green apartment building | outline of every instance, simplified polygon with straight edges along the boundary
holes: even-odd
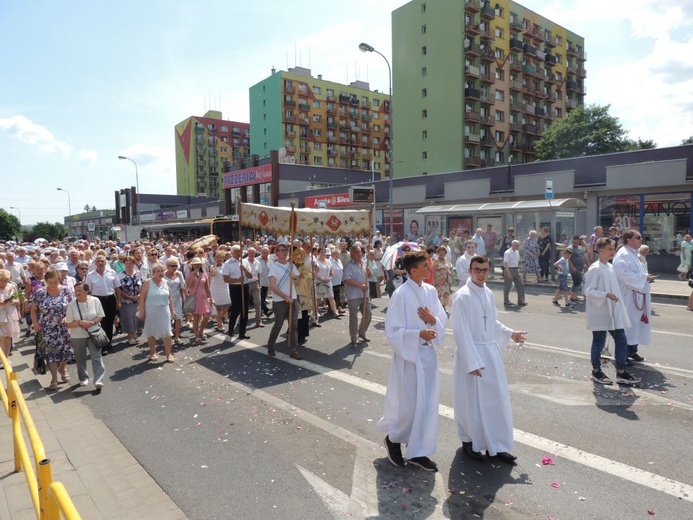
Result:
[[[454,1],[414,0],[393,11],[393,89],[394,155],[398,163],[397,177],[457,171],[502,164],[530,162],[534,160],[534,144],[553,122],[563,117],[572,109],[583,104],[585,72],[584,39],[536,13],[510,0],[460,0]]]
[[[272,70],[272,75],[249,88],[251,126],[253,133],[251,153],[260,157],[267,157],[271,150],[278,150],[280,162],[298,164],[373,171],[382,175],[389,173],[388,152],[391,143],[391,131],[389,117],[389,94],[370,90],[368,83],[356,81],[348,85],[323,80],[321,74],[315,79],[308,68],[295,67],[285,71]]]

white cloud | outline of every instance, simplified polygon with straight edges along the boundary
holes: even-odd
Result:
[[[150,146],[140,143],[136,143],[121,151],[117,155],[126,157],[136,163],[141,193],[175,193],[176,178],[175,171],[175,150],[169,146]],[[129,163],[130,168],[134,168],[130,161],[121,161]]]
[[[97,151],[93,150],[81,150],[77,153],[80,159],[80,163],[84,165],[92,164],[97,162],[99,155]]]
[[[65,142],[57,139],[54,135],[47,127],[35,123],[21,115],[17,115],[10,118],[0,119],[0,129],[9,135],[25,143],[37,146],[39,150],[45,153],[61,152],[64,156],[69,156],[72,151],[72,147]]]

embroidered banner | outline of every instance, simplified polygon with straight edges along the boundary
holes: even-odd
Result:
[[[241,225],[255,229],[265,230],[277,234],[283,234],[287,235],[292,232],[313,235],[352,235],[362,233],[367,235],[371,233],[370,211],[366,210],[344,210],[303,208],[294,210],[294,226],[292,231],[290,224],[292,209],[285,207],[272,207],[248,203],[239,203],[239,213]]]

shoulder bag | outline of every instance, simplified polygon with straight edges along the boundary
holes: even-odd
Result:
[[[86,330],[94,344],[98,348],[103,348],[109,345],[110,341],[106,333],[100,325],[97,324],[92,327]],[[80,317],[80,321],[84,321],[82,315],[81,309],[78,301],[76,299],[75,301],[78,311]]]

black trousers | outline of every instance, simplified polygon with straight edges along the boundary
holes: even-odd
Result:
[[[239,335],[246,335],[246,331],[248,319],[248,313],[250,296],[247,283],[243,285],[229,285],[229,289],[231,301],[229,320],[228,334],[232,336],[236,325],[236,321],[240,318],[239,325]]]
[[[299,343],[303,342],[309,335],[310,321],[309,314],[309,310],[301,310],[301,316],[298,320],[297,324],[298,340]]]
[[[267,287],[261,286],[261,311],[266,314],[269,310],[269,309],[266,302],[268,293],[269,287]]]
[[[117,302],[115,294],[108,296],[96,296],[102,305],[105,316],[100,323],[108,338],[110,343],[112,340],[114,327],[114,323],[117,312]],[[110,348],[110,344],[102,349],[104,350]]]
[[[548,278],[550,273],[550,264],[551,250],[544,255],[539,256],[540,274],[543,278]]]

